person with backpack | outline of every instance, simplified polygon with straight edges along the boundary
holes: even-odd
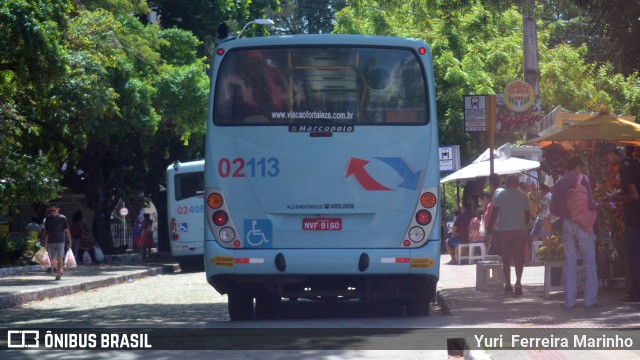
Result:
[[[568,159],[566,164],[567,170],[563,176],[553,186],[550,208],[551,214],[559,217],[563,222],[563,230],[562,234],[565,256],[565,282],[564,301],[563,305],[567,310],[576,307],[577,287],[577,261],[581,258],[584,271],[585,281],[584,308],[592,308],[597,306],[598,283],[596,269],[595,246],[595,235],[593,229],[593,225],[595,221],[595,210],[597,205],[593,199],[590,183],[587,176],[583,174],[584,162],[579,157],[575,156]]]
[[[606,200],[622,203],[624,210],[624,229],[623,242],[625,247],[629,269],[629,273],[628,280],[630,284],[628,288],[628,295],[620,301],[627,303],[640,303],[640,261],[640,222],[640,195],[640,160],[629,157],[625,157],[612,143],[604,152],[605,158],[609,165],[617,165],[620,179],[620,190],[611,196]]]

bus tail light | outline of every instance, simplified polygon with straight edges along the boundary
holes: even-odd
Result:
[[[227,226],[228,227],[223,227],[219,232],[219,239],[224,242],[227,243],[231,242],[235,237],[235,232],[232,228]]]
[[[425,233],[424,229],[421,228],[423,227],[415,226],[409,230],[409,239],[413,242],[417,243],[422,241],[425,237]]]
[[[428,210],[422,209],[417,212],[415,218],[417,223],[424,226],[424,225],[428,225],[431,221],[432,220],[432,216],[430,212]]]
[[[226,224],[228,221],[228,215],[225,211],[220,210],[216,211],[215,211],[212,217],[212,220],[214,224],[218,226],[222,226]]]
[[[439,222],[437,216],[439,207],[438,196],[438,187],[424,188],[415,204],[414,217],[408,226],[400,246],[404,248],[417,248],[425,245],[428,241],[439,240],[439,230],[438,226]]]
[[[231,217],[231,213],[225,200],[224,194],[222,190],[218,188],[211,188],[206,190],[205,198],[206,202],[205,206],[207,214],[207,221],[213,237],[219,245],[225,248],[244,248],[240,239],[238,239],[238,231]]]
[[[435,206],[436,204],[436,195],[430,192],[426,192],[420,196],[420,203],[423,207],[427,208],[431,208]]]
[[[211,193],[207,198],[207,204],[210,208],[214,209],[218,209],[222,206],[224,202],[221,194],[217,193]]]
[[[175,218],[171,218],[170,223],[170,229],[171,239],[175,241],[179,240],[179,236],[177,230],[177,225],[176,220]]]

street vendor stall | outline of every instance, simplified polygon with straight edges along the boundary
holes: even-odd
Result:
[[[590,118],[572,125],[558,130],[547,135],[530,140],[527,144],[537,145],[543,147],[555,142],[562,142],[597,141],[617,142],[623,144],[627,144],[640,146],[640,124],[626,120],[621,117],[606,113],[599,113]]]
[[[629,145],[640,146],[640,124],[630,121],[609,113],[598,113],[584,120],[529,141],[528,144],[543,146],[543,157],[540,168],[556,180],[563,174],[565,160],[571,155],[580,155],[588,166],[588,175],[592,185],[594,200],[599,204],[597,220],[595,225],[597,253],[598,279],[609,280],[625,277],[625,258],[617,254],[624,254],[622,239],[624,227],[622,219],[622,210],[604,199],[619,188],[618,172],[616,168],[607,165],[602,156],[604,148],[611,143],[621,146]],[[549,243],[543,245],[541,254],[543,259],[549,262],[564,259],[561,234],[550,237]]]
[[[512,144],[507,143],[495,150],[494,155],[494,172],[499,175],[503,175],[523,172],[528,170],[537,169],[540,165],[539,161],[528,160],[510,156]],[[453,173],[448,175],[440,180],[441,184],[457,180],[472,179],[479,177],[488,177],[490,173],[489,149],[488,149],[469,165]]]

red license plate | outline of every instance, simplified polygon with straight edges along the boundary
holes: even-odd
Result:
[[[342,218],[303,218],[302,228],[306,231],[338,231],[342,229]]]

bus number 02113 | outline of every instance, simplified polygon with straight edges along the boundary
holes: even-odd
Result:
[[[250,158],[246,160],[243,158],[236,158],[232,159],[226,158],[221,158],[218,163],[218,173],[222,178],[230,177],[277,177],[280,171],[279,166],[279,162],[277,158],[272,157],[270,158]]]

